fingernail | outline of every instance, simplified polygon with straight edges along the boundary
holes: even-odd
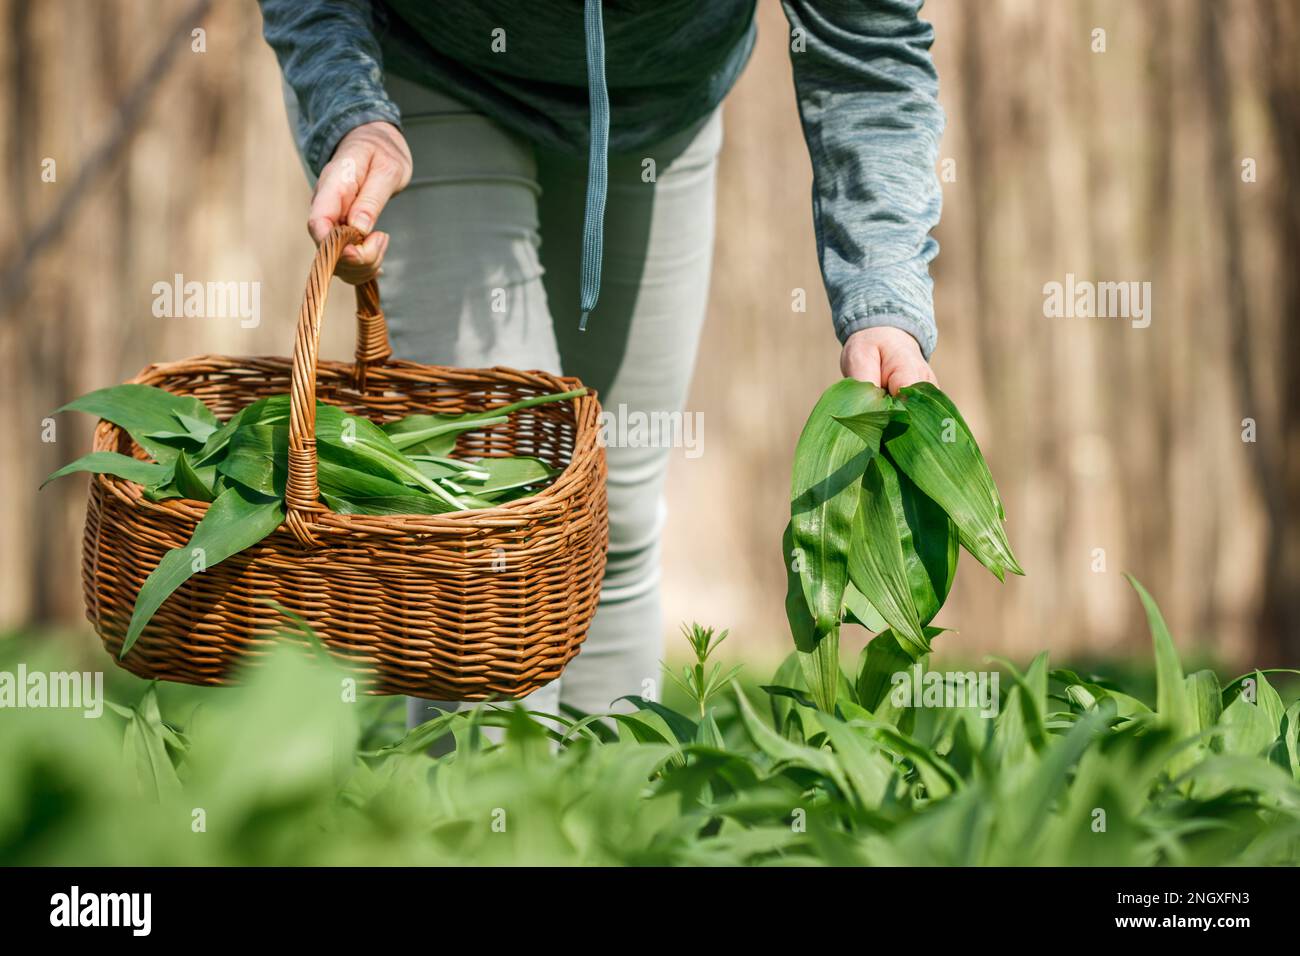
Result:
[[[371,219],[367,213],[361,212],[351,221],[354,226],[364,232],[369,231],[372,225]]]

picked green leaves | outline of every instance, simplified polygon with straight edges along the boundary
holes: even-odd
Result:
[[[1002,526],[1004,509],[980,450],[955,405],[936,387],[926,382],[903,389],[895,399],[873,384],[844,379],[828,387],[811,413],[798,443],[792,474],[791,521],[783,545],[788,572],[787,616],[812,694],[819,708],[833,713],[839,686],[838,629],[843,620],[853,620],[879,633],[889,628],[898,647],[914,660],[930,652],[930,638],[940,631],[929,626],[951,590],[960,545],[1002,580],[1006,571],[1022,575]]]
[[[163,602],[194,574],[217,564],[263,540],[284,521],[290,403],[288,395],[271,396],[248,405],[223,424],[197,397],[179,396],[152,386],[129,384],[95,391],[60,408],[88,412],[122,427],[153,461],[105,451],[91,453],[58,470],[48,480],[79,472],[111,475],[142,485],[145,497],[154,502],[179,497],[211,504],[187,545],[168,552],[140,589],[121,652],[124,657]],[[461,434],[508,423],[510,415],[525,408],[580,397],[585,388],[561,393],[535,396],[495,409],[458,415],[413,415],[382,427],[334,406],[318,403],[316,417],[317,475],[322,501],[336,513],[362,515],[428,515],[491,507],[533,495],[550,483],[560,471],[535,457],[492,457],[466,461],[450,457]]]
[[[971,432],[954,404],[934,384],[920,383],[900,390],[900,402],[905,410],[907,427],[885,441],[888,455],[922,491],[940,505],[957,526],[962,545],[1001,581],[1006,571],[1024,574],[1013,554],[1001,522],[1006,518],[996,486]]]
[[[185,546],[168,551],[142,587],[133,610],[132,618],[119,656],[124,657],[163,602],[194,574],[218,563],[256,544],[279,527],[284,517],[283,501],[233,486],[217,498],[197,526],[191,539]]]

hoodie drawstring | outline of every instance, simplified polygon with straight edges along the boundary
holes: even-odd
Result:
[[[606,80],[601,0],[585,0],[584,22],[590,110],[590,141],[588,179],[584,215],[581,273],[581,315],[579,329],[585,332],[590,312],[596,307],[600,289],[603,242],[603,223],[608,183],[609,102]]]

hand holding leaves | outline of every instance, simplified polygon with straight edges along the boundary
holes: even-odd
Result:
[[[935,385],[925,382],[902,389],[896,398],[870,384],[844,378],[827,389],[811,413],[798,443],[793,471],[790,524],[783,547],[788,573],[787,614],[809,685],[820,708],[833,711],[839,682],[838,627],[846,616],[879,631],[890,627],[902,647],[915,658],[927,653],[934,629],[926,627],[939,611],[951,588],[959,543],[1001,579],[1007,570],[1022,575],[1005,534],[1001,501],[978,446],[955,406]]]

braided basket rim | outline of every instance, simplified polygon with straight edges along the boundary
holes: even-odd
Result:
[[[556,403],[572,408],[574,435],[572,451],[560,474],[538,493],[491,507],[428,515],[347,515],[328,510],[322,502],[311,523],[318,528],[363,535],[384,530],[420,534],[443,532],[470,533],[510,527],[551,516],[551,507],[577,495],[589,481],[584,459],[598,451],[597,435],[600,406],[596,392],[589,388],[586,395]],[[370,371],[372,375],[417,370],[426,384],[431,373],[442,383],[472,382],[515,384],[520,376],[534,379],[536,387],[562,391],[585,387],[577,378],[558,376],[539,370],[519,370],[502,366],[475,368],[429,365],[391,358]],[[282,365],[287,373],[292,367],[292,359],[281,356],[229,356],[205,354],[163,363],[151,363],[124,384],[145,384],[163,388],[165,380],[192,373],[196,365],[207,367],[247,368],[250,363]],[[144,497],[142,484],[104,473],[90,476],[116,498],[131,507],[201,521],[211,503],[176,497],[156,502]],[[131,441],[124,428],[101,419],[94,434],[93,451],[115,450],[123,439]],[[318,371],[337,373],[341,379],[351,378],[354,364],[323,359],[318,361]],[[268,544],[286,530],[283,524],[265,540]],[[365,394],[358,394],[355,405],[366,406]],[[514,414],[528,414],[529,408]]]

